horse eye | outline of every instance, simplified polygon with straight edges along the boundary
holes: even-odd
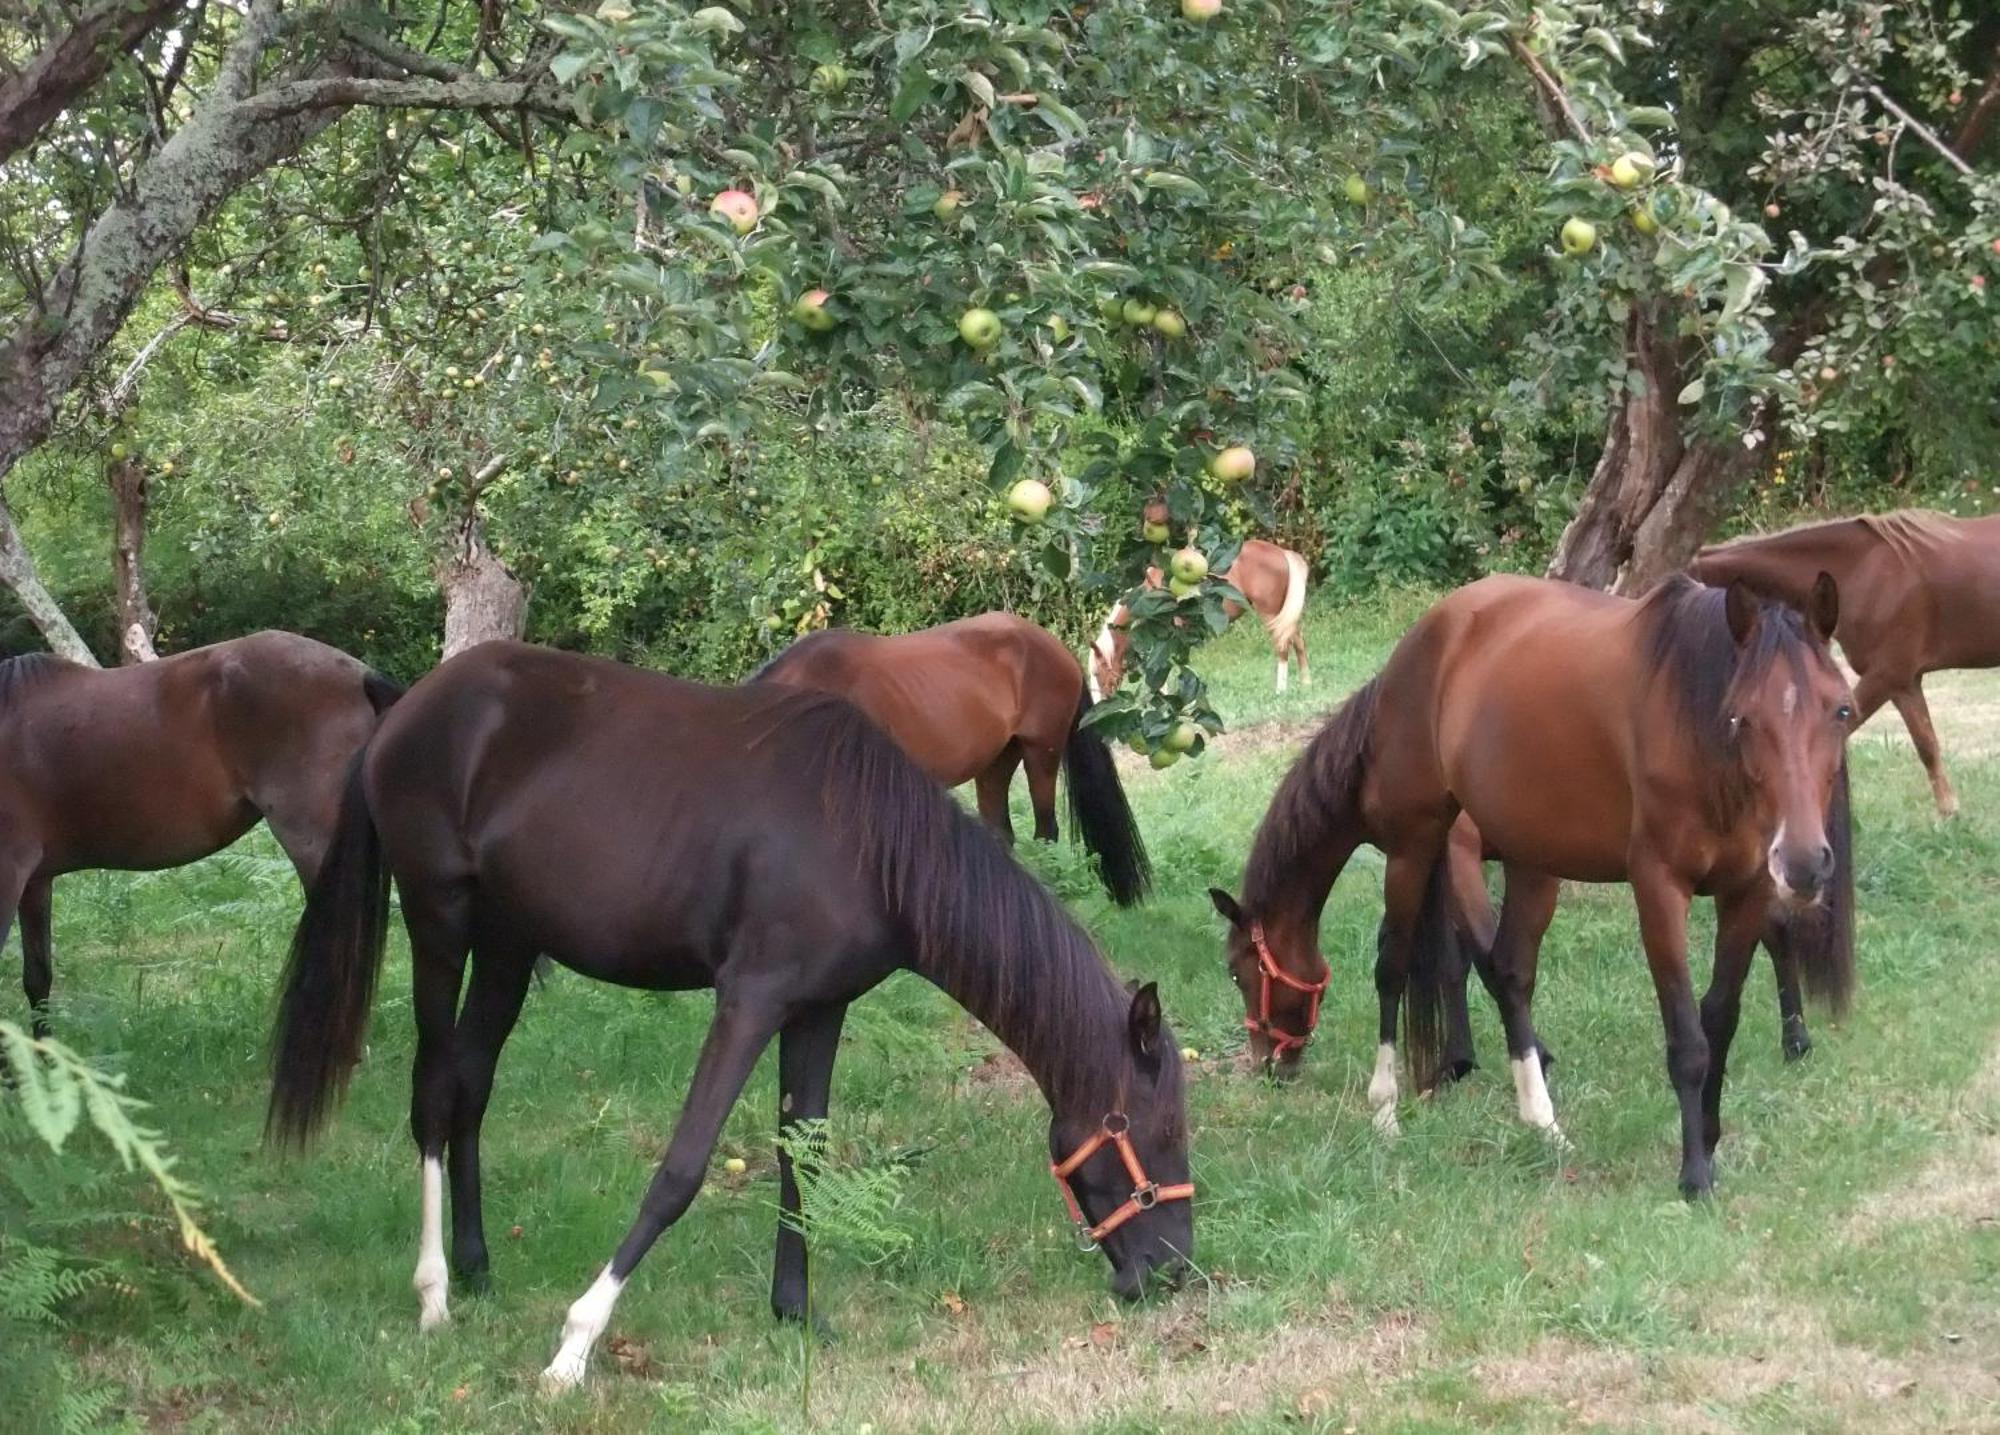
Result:
[[[1730,714],[1727,719],[1728,734],[1732,737],[1738,736],[1744,725],[1744,718],[1739,714]]]
[[[1850,722],[1854,715],[1851,705],[1843,703],[1836,708],[1835,717],[1838,722],[1845,723]]]

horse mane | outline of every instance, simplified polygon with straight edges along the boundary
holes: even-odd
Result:
[[[864,873],[879,882],[882,899],[910,941],[909,965],[950,994],[1015,1050],[1043,1087],[1054,1110],[1122,1110],[1134,1061],[1126,1034],[1130,995],[1084,932],[1042,886],[1018,866],[985,825],[935,785],[866,715],[843,699],[812,693],[789,710],[783,724],[811,754],[824,807]],[[1178,1052],[1163,1052],[1165,1080],[1180,1083]]]
[[[1669,685],[1688,731],[1693,735],[1708,781],[1707,797],[1712,816],[1721,826],[1731,825],[1750,799],[1749,779],[1730,737],[1727,708],[1730,694],[1740,683],[1754,683],[1780,661],[1788,663],[1802,688],[1809,678],[1807,663],[1814,654],[1831,660],[1807,629],[1803,615],[1786,603],[1761,602],[1758,622],[1748,647],[1739,649],[1725,616],[1726,592],[1677,573],[1641,600],[1648,633],[1648,655],[1651,669]]]
[[[1324,865],[1326,851],[1339,841],[1335,828],[1346,829],[1351,823],[1379,692],[1379,676],[1357,689],[1323,725],[1298,756],[1281,781],[1256,832],[1245,867],[1242,898],[1250,912],[1263,912],[1276,893],[1296,887],[1302,873]]]
[[[1930,510],[1903,509],[1877,515],[1861,515],[1855,520],[1909,564],[1920,567],[1927,559],[1926,548],[1953,539],[1949,519]]]
[[[67,669],[81,669],[80,665],[51,653],[36,651],[0,660],[0,708],[6,707],[28,692]]]

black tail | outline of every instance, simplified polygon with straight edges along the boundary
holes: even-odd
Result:
[[[1404,1000],[1404,1054],[1411,1083],[1420,1092],[1431,1090],[1442,1076],[1450,1030],[1449,1005],[1455,992],[1462,994],[1468,965],[1459,927],[1451,911],[1447,848],[1439,854],[1431,870],[1418,919]]]
[[[1103,883],[1116,904],[1131,906],[1146,896],[1151,884],[1150,862],[1121,784],[1110,749],[1101,737],[1083,725],[1093,703],[1087,690],[1081,694],[1064,753],[1072,836],[1080,836],[1086,849],[1098,857]]]
[[[1790,950],[1799,967],[1807,995],[1837,1017],[1844,1015],[1851,1005],[1856,981],[1855,958],[1855,913],[1853,863],[1853,830],[1847,761],[1843,757],[1827,812],[1826,831],[1836,868],[1819,904],[1783,915]]]
[[[273,1083],[266,1123],[266,1139],[285,1145],[303,1145],[330,1112],[358,1060],[386,941],[390,878],[362,781],[365,746],[351,764],[333,839],[294,936],[279,1005],[272,1052]]]
[[[406,692],[405,688],[373,669],[364,671],[363,680],[364,694],[378,716],[384,713]]]

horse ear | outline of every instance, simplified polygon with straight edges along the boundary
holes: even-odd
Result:
[[[1236,900],[1225,890],[1215,887],[1210,887],[1208,894],[1215,909],[1231,926],[1240,929],[1246,929],[1248,925],[1247,918]]]
[[[1831,639],[1837,625],[1839,613],[1839,598],[1836,580],[1828,573],[1822,571],[1817,576],[1810,595],[1806,616],[1814,635],[1823,643]]]
[[[1730,633],[1738,646],[1746,644],[1755,631],[1759,618],[1759,601],[1748,585],[1740,578],[1731,581],[1726,590],[1725,613]]]
[[[1156,983],[1148,982],[1135,993],[1128,1015],[1128,1031],[1135,1052],[1142,1056],[1153,1056],[1158,1049],[1163,1021],[1162,1009],[1159,1001]]]

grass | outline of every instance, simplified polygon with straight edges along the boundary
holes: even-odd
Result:
[[[1203,1052],[1192,1086],[1201,1281],[1174,1298],[1127,1310],[1109,1298],[1102,1260],[1074,1253],[1044,1160],[1045,1108],[956,1007],[913,976],[893,979],[854,1011],[836,1080],[833,1143],[844,1161],[908,1163],[895,1213],[911,1243],[871,1265],[835,1246],[818,1253],[814,1292],[838,1337],[814,1355],[814,1427],[828,1430],[1049,1429],[1842,1431],[2000,1429],[2000,950],[2000,767],[1982,756],[1953,763],[1967,816],[1938,826],[1917,764],[1880,718],[1856,744],[1864,992],[1856,1014],[1799,1067],[1782,1065],[1767,966],[1759,966],[1732,1066],[1717,1200],[1690,1208],[1675,1195],[1676,1138],[1654,1003],[1624,888],[1569,889],[1546,950],[1539,1020],[1561,1060],[1552,1085],[1573,1150],[1559,1155],[1516,1124],[1494,1014],[1474,1007],[1485,1070],[1436,1102],[1406,1103],[1399,1141],[1373,1134],[1363,1093],[1373,1046],[1372,956],[1380,861],[1364,853],[1336,890],[1322,937],[1336,976],[1303,1080],[1277,1091],[1236,1067],[1241,1015],[1203,889],[1230,885],[1296,732],[1374,668],[1424,600],[1393,595],[1366,606],[1314,606],[1315,688],[1274,697],[1262,634],[1241,628],[1215,650],[1220,705],[1244,726],[1201,762],[1127,776],[1162,879],[1159,898],[1134,913],[1111,909],[1068,847],[1025,851],[1127,975],[1159,979],[1180,1040]],[[312,1158],[283,1161],[259,1150],[264,1026],[297,895],[263,838],[225,857],[171,874],[79,874],[58,887],[57,975],[60,1033],[152,1097],[228,1259],[267,1307],[247,1311],[197,1275],[106,1284],[0,1360],[0,1412],[20,1413],[24,1371],[54,1367],[71,1390],[106,1390],[114,1429],[388,1432],[798,1429],[802,1341],[765,1312],[775,1194],[771,1057],[729,1122],[709,1189],[659,1244],[629,1288],[583,1393],[549,1403],[534,1392],[568,1306],[621,1237],[673,1121],[712,1003],[624,992],[561,973],[534,996],[502,1065],[484,1142],[495,1292],[456,1300],[450,1329],[419,1339],[412,1290],[418,1182],[405,1120],[411,1028],[400,942],[383,985],[369,1056],[339,1123]],[[175,1260],[157,1212],[74,1231],[91,1254]],[[140,1201],[115,1183],[91,1202]]]

